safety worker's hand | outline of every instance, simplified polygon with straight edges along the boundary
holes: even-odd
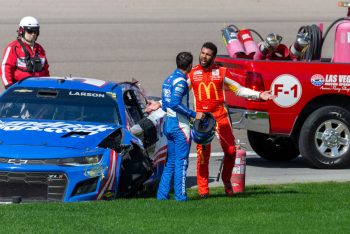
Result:
[[[259,98],[265,100],[271,100],[277,97],[271,93],[272,91],[270,90],[268,91],[261,92],[259,95]]]
[[[202,112],[196,112],[196,117],[194,118],[199,119],[203,119],[205,116],[206,115]]]
[[[161,106],[160,102],[152,100],[147,100],[147,105],[144,111],[147,113],[151,113],[151,112],[156,110],[160,108]]]

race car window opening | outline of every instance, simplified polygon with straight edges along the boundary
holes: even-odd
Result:
[[[130,123],[131,126],[134,125],[140,121],[144,116],[137,98],[135,94],[134,90],[128,90],[124,92],[123,98],[126,109],[128,115],[128,119]]]
[[[56,98],[58,94],[58,91],[56,90],[39,90],[37,94],[37,97],[41,98],[40,97],[52,98]]]
[[[141,113],[143,113],[143,117],[146,117],[144,116],[145,114],[144,109],[146,108],[147,104],[147,100],[143,93],[144,92],[142,92],[138,89],[134,91],[135,97],[136,98],[138,103],[141,110]]]
[[[15,89],[8,92],[0,98],[0,118],[28,119],[45,120],[75,121],[86,122],[93,122],[119,124],[121,123],[120,115],[118,109],[117,103],[111,96],[104,93],[94,92],[85,92],[73,90],[45,90],[45,91],[32,88],[22,89]],[[56,93],[56,98],[53,97]]]

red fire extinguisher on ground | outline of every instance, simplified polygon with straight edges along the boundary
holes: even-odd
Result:
[[[238,139],[236,146],[236,154],[235,165],[232,172],[231,177],[231,182],[233,189],[234,193],[240,193],[244,192],[245,187],[245,183],[246,163],[246,152],[245,150],[241,148],[241,145]],[[222,162],[220,166],[218,175],[217,176],[216,181],[219,181],[223,164],[223,159]]]
[[[246,152],[243,148],[242,150],[238,140],[238,144],[236,146],[236,153],[235,166],[234,166],[231,178],[231,182],[233,189],[234,193],[240,193],[244,192],[245,186],[246,163]]]

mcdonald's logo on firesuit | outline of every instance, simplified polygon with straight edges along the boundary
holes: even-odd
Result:
[[[218,91],[217,93],[217,88],[214,82],[211,81],[207,86],[204,82],[202,82],[200,83],[198,87],[199,96],[199,100],[202,101],[202,85],[203,87],[206,95],[206,99],[211,99],[211,94],[210,89],[212,85],[215,96],[215,100],[218,100],[219,98]]]

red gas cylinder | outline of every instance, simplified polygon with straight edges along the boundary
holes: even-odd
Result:
[[[230,25],[222,30],[223,39],[226,46],[227,51],[230,57],[233,58],[242,57],[242,53],[243,55],[245,52],[242,43],[238,40],[237,35],[237,33],[234,28]]]
[[[249,30],[250,29],[241,29],[238,34],[238,36],[239,40],[243,43],[245,50],[246,55],[250,56],[254,56],[255,53],[259,51],[258,47],[251,34]]]
[[[232,183],[234,193],[240,193],[244,192],[245,186],[245,182],[246,162],[246,151],[237,146],[236,149],[236,155],[235,164],[231,177],[231,185]]]

